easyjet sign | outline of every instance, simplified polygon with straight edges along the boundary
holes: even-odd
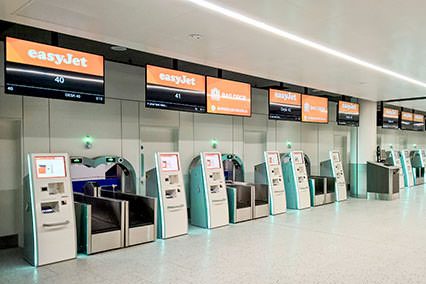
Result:
[[[340,101],[339,102],[339,112],[342,113],[357,115],[359,115],[359,104],[350,102]]]
[[[177,88],[197,91],[201,92],[205,92],[205,76],[164,68],[150,65],[146,65],[146,69],[147,83],[157,85]]]
[[[413,113],[407,112],[402,112],[401,115],[402,116],[402,120],[409,121],[413,121]]]
[[[395,109],[387,108],[383,108],[383,117],[392,118],[398,119],[399,111]]]
[[[414,114],[414,119],[412,119],[416,122],[419,122],[424,123],[424,115],[420,114]]]
[[[276,103],[283,104],[300,106],[301,104],[301,94],[293,92],[289,92],[272,89],[269,90],[269,94],[270,102],[272,103]]]
[[[34,42],[8,37],[6,39],[6,61],[36,66],[56,69],[92,75],[99,76],[104,76],[104,61],[102,56],[67,49]]]

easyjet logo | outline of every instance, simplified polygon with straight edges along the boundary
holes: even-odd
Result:
[[[287,93],[279,92],[275,92],[274,95],[277,99],[278,98],[285,100],[288,100],[297,101],[297,95],[294,93]]]
[[[62,64],[78,66],[86,67],[88,66],[87,64],[88,60],[84,57],[79,58],[70,53],[64,54],[66,55],[61,54],[57,54],[43,51],[38,51],[34,49],[30,49],[27,53],[29,57],[40,60],[45,61],[53,62],[57,65],[61,65]]]
[[[357,108],[355,104],[342,103],[342,107],[347,109],[356,110]]]
[[[160,80],[170,82],[176,83],[174,84],[178,85],[183,84],[185,85],[194,86],[196,85],[195,80],[195,78],[190,78],[185,75],[180,76],[167,74],[168,73],[160,73],[159,76]]]
[[[223,92],[217,88],[213,88],[210,93],[211,95],[212,100],[214,100],[218,101],[222,98],[230,99],[235,100],[246,101],[247,99],[248,98],[244,95],[236,94],[231,93]]]
[[[397,110],[391,109],[385,109],[385,114],[390,115],[397,115],[398,114]]]

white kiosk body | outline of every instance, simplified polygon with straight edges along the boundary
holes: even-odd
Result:
[[[324,161],[320,163],[320,174],[326,176],[333,177],[336,179],[335,181],[336,201],[342,201],[347,200],[347,190],[346,183],[342,161],[340,152],[337,150],[330,150],[329,153],[329,160]]]
[[[196,166],[190,170],[190,187],[191,185],[190,195],[191,207],[190,205],[191,219],[191,224],[209,229],[224,226],[229,224],[229,214],[227,192],[222,163],[222,157],[220,153],[216,152],[200,153],[199,159]]]
[[[267,184],[269,188],[270,212],[271,215],[281,214],[286,212],[286,194],[284,185],[284,181],[281,164],[279,152],[273,151],[265,151],[264,156],[265,162],[261,164],[255,166],[255,184]]]
[[[306,167],[304,159],[304,155],[302,151],[293,151],[288,153],[281,157],[281,161],[283,170],[285,189],[286,189],[286,194],[287,208],[294,209],[303,209],[311,207],[310,192]]]
[[[389,154],[386,160],[387,164],[398,167],[399,171],[399,189],[404,188],[404,175],[402,167],[400,154],[399,152],[394,150],[390,150],[389,153]]]
[[[177,152],[155,152],[155,163],[156,167],[150,170],[146,174],[146,195],[153,197],[158,198],[157,237],[164,239],[181,235],[187,234],[188,230],[188,222],[186,196],[179,155]]]
[[[405,187],[412,187],[414,184],[413,172],[411,164],[410,151],[408,150],[403,150],[399,153],[401,153],[401,162],[403,171],[404,179],[404,183]]]
[[[70,176],[69,157],[66,153],[43,153],[39,154],[27,154],[28,170],[28,176],[25,177],[24,184],[24,255],[27,261],[35,266],[39,266],[75,258],[77,253],[76,228],[72,185]]]

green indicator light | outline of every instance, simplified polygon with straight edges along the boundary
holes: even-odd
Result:
[[[416,148],[417,148],[417,144],[413,144],[413,147]]]
[[[213,148],[216,148],[217,147],[218,141],[216,138],[214,138],[210,141]]]
[[[93,137],[89,136],[85,136],[83,139],[83,142],[87,143],[91,143],[89,144],[93,143]]]
[[[290,149],[292,145],[292,143],[289,139],[287,142],[287,147]]]
[[[106,162],[111,163],[115,162],[115,158],[109,157],[107,159],[106,157]]]
[[[75,158],[70,161],[73,163],[82,163],[82,159],[79,158]]]

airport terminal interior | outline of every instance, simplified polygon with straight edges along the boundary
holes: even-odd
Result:
[[[418,35],[418,29],[426,24],[422,1],[336,0],[231,1],[219,0],[74,1],[26,0],[0,0],[0,284],[28,283],[423,283],[426,278],[426,134],[425,126],[426,104],[426,41]]]

